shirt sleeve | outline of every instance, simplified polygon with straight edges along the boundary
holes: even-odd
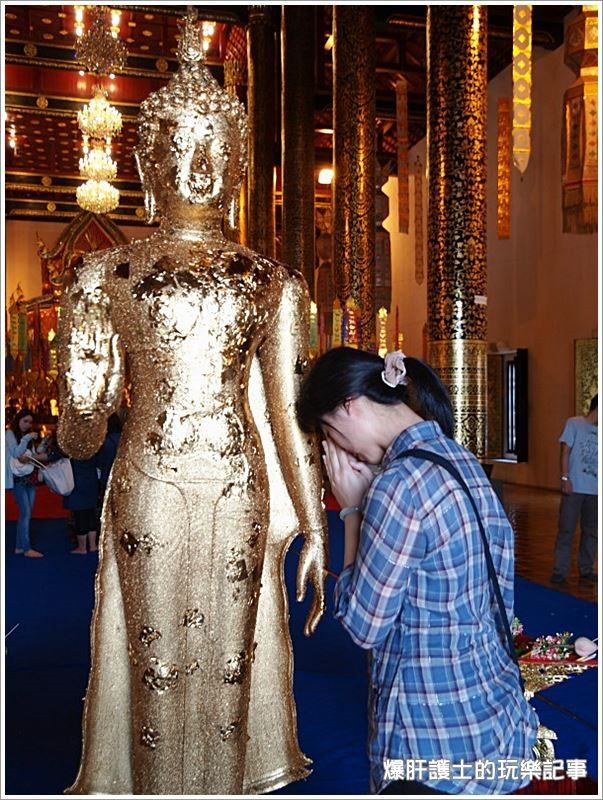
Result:
[[[30,434],[25,434],[19,443],[17,443],[15,435],[12,431],[7,431],[5,438],[6,452],[6,456],[8,459],[12,458],[16,458],[24,454],[28,448],[31,438]]]
[[[564,443],[571,447],[573,446],[575,441],[576,435],[576,426],[571,418],[566,421],[566,423],[561,436],[559,440],[560,443]]]
[[[426,553],[426,540],[409,492],[397,472],[382,473],[370,487],[366,502],[358,552],[355,562],[342,572],[337,582],[335,592],[335,614],[356,644],[367,649],[375,648],[386,638],[400,613],[411,575],[417,569]]]

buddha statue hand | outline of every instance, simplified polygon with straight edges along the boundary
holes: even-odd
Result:
[[[309,636],[313,634],[324,611],[325,607],[324,577],[326,569],[327,556],[326,547],[326,537],[323,529],[316,531],[311,531],[304,536],[304,542],[300,556],[297,574],[297,601],[302,603],[305,598],[308,582],[311,582],[313,589],[313,599],[304,628],[304,635]]]
[[[59,327],[60,360],[66,391],[62,402],[82,417],[91,417],[107,411],[112,411],[114,403],[121,393],[123,374],[123,360],[119,338],[112,321],[110,299],[102,287],[100,273],[102,265],[97,259],[91,258],[82,265],[78,282],[67,288],[62,300],[62,317]]]
[[[73,406],[83,416],[92,416],[111,403],[120,390],[122,379],[122,357],[118,335],[114,334],[104,335],[102,328],[75,331],[76,346],[79,357],[76,362],[72,362],[71,367],[66,377]]]

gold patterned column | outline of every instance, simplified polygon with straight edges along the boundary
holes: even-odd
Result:
[[[564,94],[562,146],[563,233],[591,233],[597,231],[598,202],[598,5],[583,5],[579,12],[567,22],[565,40],[565,63],[577,73],[577,78]]]
[[[424,169],[419,156],[417,156],[414,171],[414,230],[415,252],[415,279],[418,284],[422,285],[424,278],[424,237],[423,232],[424,228],[423,223],[423,187]]]
[[[396,81],[396,122],[397,156],[398,198],[398,228],[400,233],[408,233],[409,229],[409,168],[408,135],[408,81],[402,77]]]
[[[274,212],[274,188],[273,184],[275,135],[275,35],[271,8],[267,6],[250,6],[248,32],[248,112],[249,134],[248,197],[247,216],[247,243],[250,248],[269,257],[274,257],[275,243]]]
[[[314,298],[315,218],[314,201],[315,193],[314,158],[314,79],[315,35],[313,20],[314,9],[303,6],[283,6],[281,33],[282,75],[282,262],[298,269],[305,277],[312,297]]]
[[[429,6],[427,32],[428,62],[427,103],[429,178],[428,251],[428,359],[449,389],[455,416],[455,438],[479,457],[485,455],[486,413],[486,169],[487,11],[485,5]]]
[[[334,63],[334,262],[336,293],[343,307],[350,298],[355,301],[360,325],[359,345],[364,348],[375,347],[374,272],[375,222],[375,153],[374,146],[375,124],[375,26],[373,9],[366,6],[333,5]]]

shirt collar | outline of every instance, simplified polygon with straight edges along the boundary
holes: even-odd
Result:
[[[441,438],[443,433],[438,423],[430,420],[414,424],[402,431],[392,442],[386,451],[381,464],[382,469],[386,468],[398,453],[434,439]]]

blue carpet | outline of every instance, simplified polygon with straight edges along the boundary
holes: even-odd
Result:
[[[6,642],[5,703],[5,787],[8,794],[35,795],[58,795],[72,782],[79,762],[82,702],[89,665],[89,631],[96,557],[69,555],[70,543],[65,520],[33,521],[33,541],[47,556],[40,560],[13,557],[15,523],[7,523],[5,542],[6,554],[5,615],[6,631],[19,622],[19,626]],[[294,690],[297,704],[300,742],[303,751],[314,760],[313,773],[307,779],[280,790],[277,794],[365,794],[368,790],[368,764],[365,752],[366,730],[366,654],[354,645],[332,616],[333,578],[327,578],[328,609],[313,638],[303,637],[303,625],[311,598],[300,605],[293,600],[298,547],[296,541],[287,559],[285,570],[291,605],[291,632],[295,655]],[[533,700],[542,722],[558,732],[557,752],[559,758],[587,758],[591,777],[597,777],[596,738],[597,706],[596,669],[545,692],[556,706]],[[577,635],[596,636],[597,621],[596,606],[519,579],[516,583],[516,612],[530,634],[571,630]],[[332,570],[340,572],[343,551],[343,527],[335,513],[330,513]],[[580,721],[571,718],[566,711],[579,715]]]

